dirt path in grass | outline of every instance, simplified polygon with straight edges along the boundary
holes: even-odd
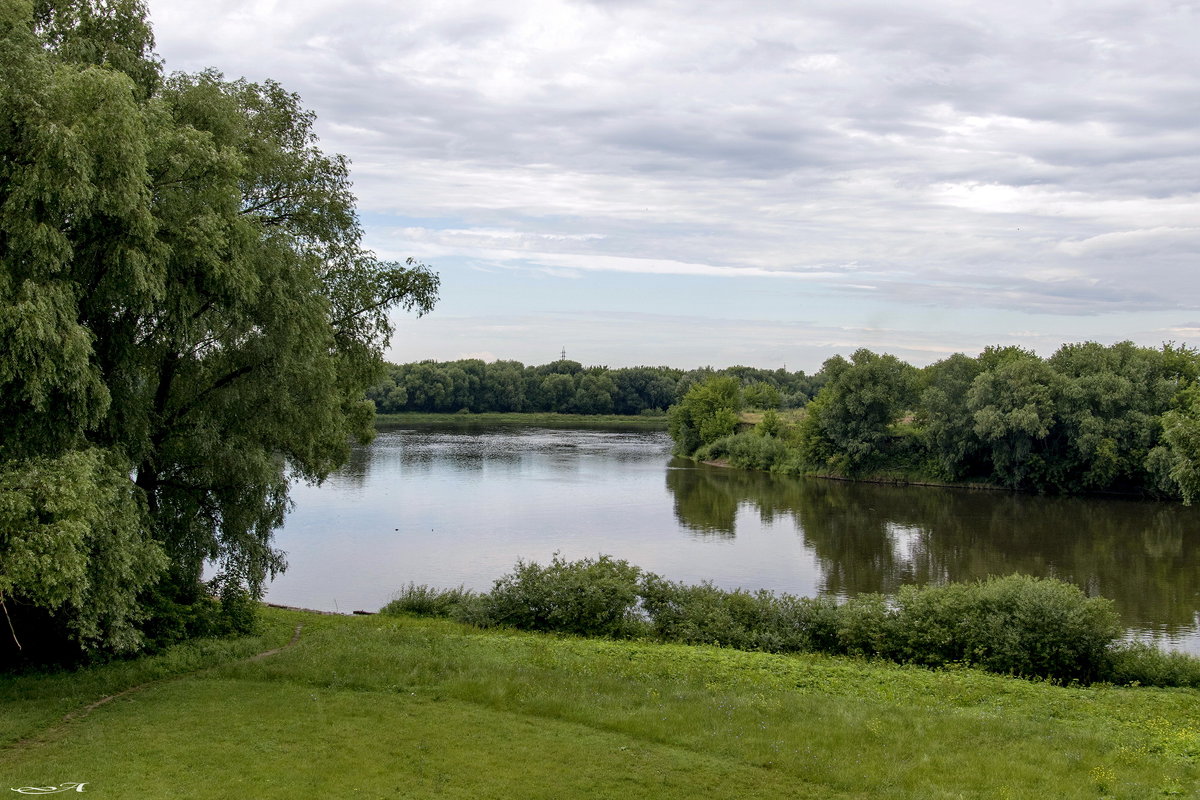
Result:
[[[7,754],[24,750],[37,745],[47,743],[63,733],[69,725],[85,718],[98,708],[111,702],[168,682],[192,676],[228,664],[261,660],[277,654],[297,644],[300,639],[303,625],[297,624],[291,638],[285,645],[221,664],[202,667],[192,671],[169,676],[129,687],[117,693],[103,697],[78,709],[69,712],[57,723],[35,734],[14,741],[0,749],[0,758]]]
[[[209,666],[193,671],[151,681],[128,688],[116,694],[104,697],[80,709],[70,712],[62,718],[62,723],[68,723],[84,718],[96,709],[112,701],[141,691],[164,682],[190,676],[214,667]],[[229,663],[237,663],[237,661],[257,661],[279,653],[294,645],[299,641],[303,625],[297,625],[289,642],[282,646],[258,653]]]

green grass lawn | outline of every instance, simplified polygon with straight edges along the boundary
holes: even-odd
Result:
[[[93,797],[282,798],[286,797],[589,798],[1070,798],[1200,797],[1200,691],[1110,687],[1066,688],[962,670],[934,671],[818,656],[781,656],[708,648],[481,631],[438,620],[385,617],[333,617],[270,609],[264,612],[264,634],[254,639],[187,645],[158,657],[66,674],[0,678],[0,790],[81,782]],[[148,680],[158,681],[64,724],[62,716],[103,696]],[[299,643],[275,655],[250,662],[245,655],[285,643],[297,623],[305,626]]]

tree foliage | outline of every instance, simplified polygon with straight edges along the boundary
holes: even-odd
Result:
[[[802,372],[735,367],[719,370],[708,368],[685,371],[677,368],[644,366],[612,369],[602,366],[585,367],[577,361],[564,360],[529,367],[515,361],[484,362],[475,358],[450,362],[429,361],[388,366],[386,377],[367,392],[379,413],[429,412],[438,413],[475,412],[552,412],[578,414],[623,414],[663,413],[682,398],[691,387],[715,375],[734,378],[745,390],[749,404],[766,408],[803,406],[820,385]]]
[[[740,387],[736,378],[715,376],[690,388],[679,403],[671,408],[668,416],[670,434],[676,441],[678,451],[689,455],[701,447],[733,433],[739,421],[738,412],[741,407]]]
[[[1148,463],[1159,475],[1160,483],[1177,488],[1185,504],[1189,505],[1200,496],[1200,386],[1192,384],[1181,394],[1177,406],[1164,414],[1162,418],[1162,444],[1148,456]]]
[[[757,432],[740,434],[701,451],[710,455],[718,451],[735,466],[795,473],[831,473],[849,476],[877,473],[933,479],[984,482],[1020,490],[1071,494],[1101,492],[1181,498],[1188,503],[1200,495],[1200,353],[1169,342],[1160,348],[1139,347],[1128,341],[1109,346],[1085,342],[1062,345],[1048,360],[1020,347],[988,347],[975,358],[958,353],[919,371],[893,357],[859,349],[849,360],[836,355],[810,381],[821,388],[797,424],[781,425],[779,416],[765,417]],[[676,447],[691,456],[704,444],[681,429]],[[767,447],[760,440],[765,436],[783,443]]]
[[[65,632],[86,647],[105,646],[119,650],[135,647],[139,639],[136,624],[145,617],[137,603],[137,592],[167,564],[161,549],[150,536],[144,506],[116,458],[98,448],[68,452],[56,458],[38,458],[7,464],[0,476],[0,548],[4,566],[0,573],[0,598],[33,605],[47,613],[60,616]],[[19,609],[6,607],[4,629]],[[20,644],[15,624],[11,632],[14,644]]]
[[[838,356],[826,361],[823,369],[828,381],[815,402],[810,404],[802,435],[811,461],[824,464],[846,474],[857,474],[880,465],[893,437],[892,427],[915,401],[917,372],[913,367],[888,354],[878,355],[864,348],[853,353],[850,362]]]
[[[1051,456],[1060,466],[1052,477],[1057,483],[1089,489],[1099,487],[1146,487],[1145,461],[1157,443],[1161,426],[1160,417],[1170,408],[1183,383],[1168,346],[1161,349],[1142,348],[1125,341],[1107,348],[1094,342],[1063,345],[1047,362],[1064,380],[1059,406],[1061,434],[1052,440],[1057,449]]]
[[[971,385],[983,368],[979,361],[958,353],[925,369],[920,398],[918,416],[924,438],[924,446],[931,455],[932,469],[941,476],[955,480],[978,470],[981,455],[982,441],[976,432],[973,417],[967,405],[967,393]]]
[[[1041,481],[1047,468],[1041,447],[1057,420],[1058,405],[1062,389],[1062,379],[1052,368],[1036,356],[1030,355],[1006,359],[996,367],[977,376],[967,391],[967,408],[974,422],[974,432],[988,449],[994,475],[1000,482],[1013,488],[1019,488],[1033,481]]]
[[[370,437],[372,408],[362,393],[378,379],[393,306],[424,313],[435,301],[437,280],[422,264],[381,262],[362,246],[345,158],[318,149],[313,114],[279,84],[226,79],[216,71],[162,78],[143,4],[132,0],[43,1],[7,3],[0,23],[0,229],[0,412],[4,421],[0,471],[11,490],[0,547],[0,594],[14,606],[65,615],[80,644],[131,648],[145,593],[190,596],[206,562],[213,562],[217,581],[260,594],[265,579],[284,565],[269,541],[287,509],[289,478],[319,481],[346,458],[350,439]],[[64,587],[52,570],[25,567],[51,528]],[[73,478],[51,493],[43,482],[56,469]]]

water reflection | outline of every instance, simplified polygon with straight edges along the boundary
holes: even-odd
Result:
[[[896,591],[903,584],[941,583],[1016,572],[1061,578],[1113,599],[1131,628],[1170,639],[1170,645],[1200,652],[1200,509],[1133,501],[1052,499],[996,493],[790,479],[671,460],[669,439],[662,433],[508,427],[405,427],[382,432],[371,445],[355,449],[349,464],[320,487],[299,486],[292,492],[296,507],[276,541],[287,552],[290,569],[270,586],[268,597],[275,602],[332,610],[351,608],[377,609],[408,582],[486,590],[520,558],[545,562],[557,552],[570,559],[607,553],[676,580],[808,595]]]
[[[821,568],[820,592],[841,596],[870,592],[894,593],[900,585],[959,581],[1017,572],[1055,577],[1077,584],[1090,594],[1113,598],[1131,628],[1174,636],[1195,629],[1200,598],[1200,509],[1164,504],[1108,499],[1048,498],[1004,493],[795,479],[709,467],[687,467],[677,462],[666,477],[680,525],[694,533],[736,536],[739,507],[753,509],[765,524],[789,523],[814,554]]]
[[[666,475],[667,486],[672,493],[675,515],[681,526],[690,532],[704,536],[719,536],[731,538],[735,536],[739,494],[724,487],[719,477],[732,471],[725,470],[717,473],[694,467],[690,461],[676,459],[668,469]]]

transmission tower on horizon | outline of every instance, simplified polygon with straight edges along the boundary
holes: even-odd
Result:
[[[560,360],[566,360],[566,352],[565,347],[564,345],[561,351]]]

